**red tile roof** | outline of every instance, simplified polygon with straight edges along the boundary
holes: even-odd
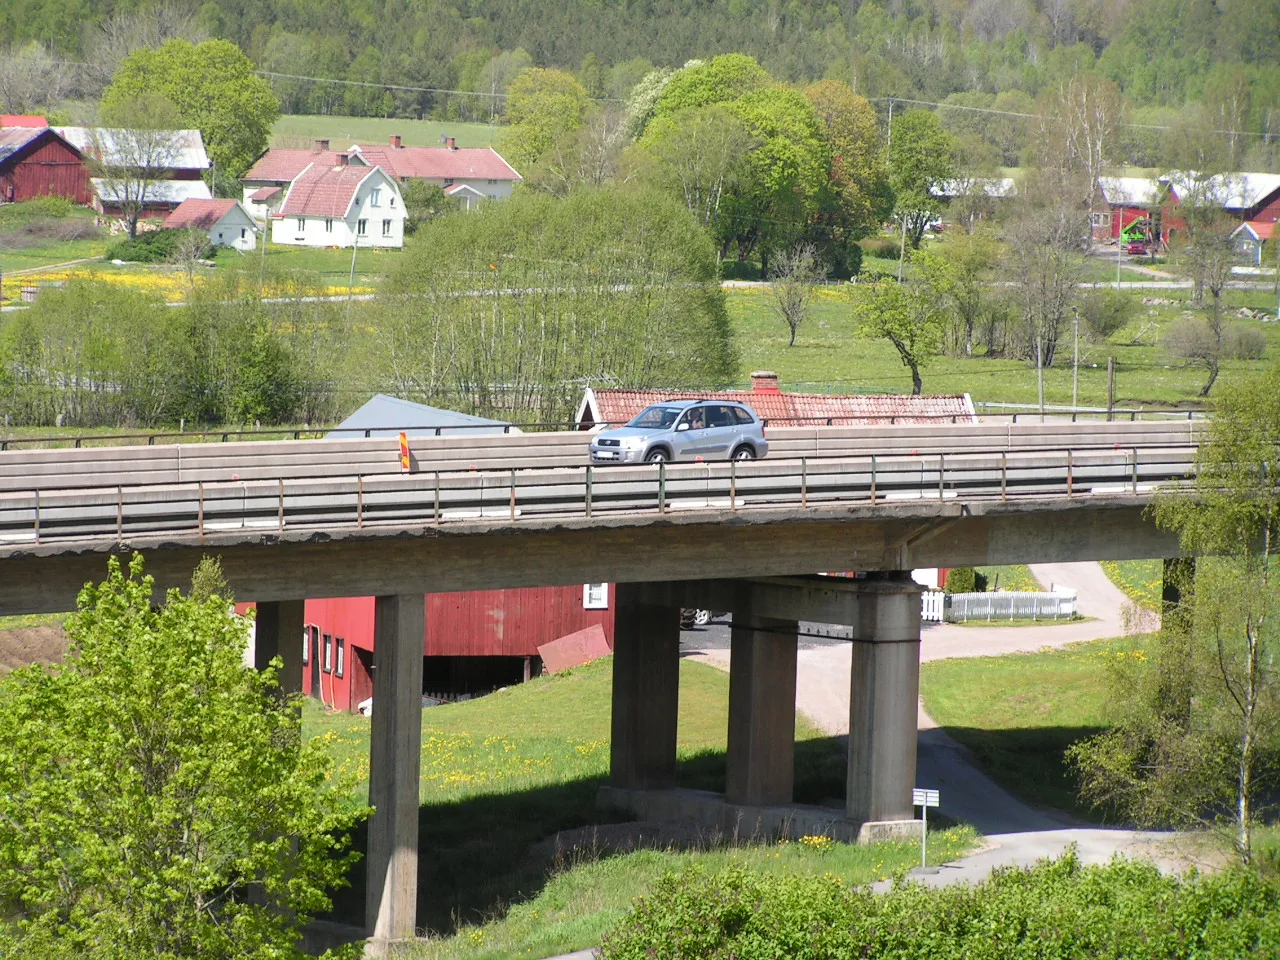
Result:
[[[651,404],[672,400],[696,399],[725,400],[746,404],[769,424],[786,426],[898,423],[976,422],[971,402],[966,395],[837,395],[776,392],[769,390],[702,392],[664,390],[589,389],[578,418],[581,422],[588,413],[591,421],[615,423],[627,421]]]
[[[513,181],[523,179],[503,158],[490,148],[403,147],[397,148],[380,145],[359,145],[359,153],[370,166],[381,166],[396,178],[451,179],[489,179]],[[323,166],[337,166],[339,154],[353,151],[322,151],[272,148],[260,157],[241,179],[249,181],[261,180],[285,183],[294,179],[311,163]]]
[[[46,117],[41,115],[17,115],[1,114],[0,119],[0,127],[39,128],[45,128],[49,125]]]
[[[167,216],[161,226],[166,229],[180,229],[190,227],[207,230],[213,227],[238,204],[234,199],[193,199],[185,199]]]
[[[315,162],[294,180],[280,210],[281,215],[299,215],[323,217],[345,217],[360,183],[380,168],[356,165],[338,166],[324,166]]]
[[[258,202],[265,201],[275,196],[281,192],[281,187],[268,186],[260,188],[249,195],[248,200]]]

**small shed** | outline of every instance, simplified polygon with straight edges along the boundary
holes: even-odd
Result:
[[[205,232],[213,246],[228,247],[244,252],[255,249],[259,227],[247,211],[238,201],[230,199],[201,199],[191,198],[183,201],[169,214],[162,224],[163,229],[193,229]]]
[[[1257,266],[1261,266],[1262,262],[1264,245],[1273,238],[1276,225],[1276,221],[1247,221],[1239,225],[1231,235],[1241,255],[1253,261]]]
[[[88,172],[77,148],[47,126],[7,125],[0,126],[0,202],[18,202],[42,196],[58,196],[85,206],[92,201]]]

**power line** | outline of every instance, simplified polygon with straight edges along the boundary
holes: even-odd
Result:
[[[496,99],[507,99],[511,95],[507,93],[491,93],[440,88],[431,88],[396,84],[299,75],[259,70],[254,73],[261,77],[309,81],[387,90],[468,96]],[[624,103],[620,98],[598,97],[588,97],[594,102]]]

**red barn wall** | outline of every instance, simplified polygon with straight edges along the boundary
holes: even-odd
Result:
[[[1280,218],[1280,193],[1277,193],[1269,202],[1260,207],[1254,215],[1247,217],[1248,220],[1256,222],[1277,222]]]
[[[60,196],[80,205],[89,204],[93,198],[90,187],[88,173],[78,153],[55,136],[49,135],[30,144],[0,167],[0,200],[12,200],[16,202],[49,195]]]

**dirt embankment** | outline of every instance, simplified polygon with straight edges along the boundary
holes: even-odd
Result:
[[[61,625],[44,625],[0,630],[0,676],[14,669],[33,663],[57,663],[63,660],[67,647],[66,635]]]

